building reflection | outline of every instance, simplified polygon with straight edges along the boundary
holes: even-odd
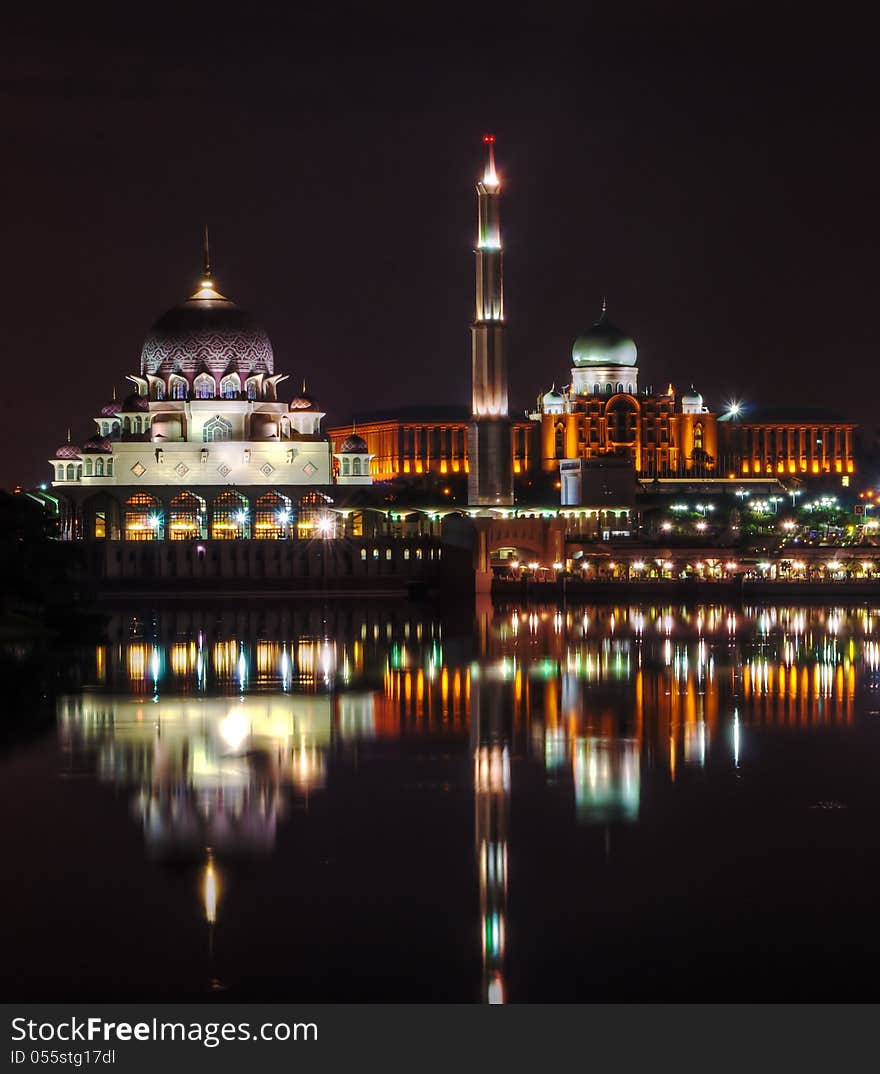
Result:
[[[742,768],[752,761],[752,738],[764,732],[814,732],[853,725],[857,693],[880,690],[880,614],[873,609],[594,606],[585,608],[499,608],[479,614],[472,633],[444,631],[443,625],[402,609],[376,615],[305,613],[301,620],[174,613],[171,619],[148,623],[118,618],[108,642],[95,649],[90,690],[59,702],[60,733],[70,766],[95,769],[100,779],[128,789],[149,852],[158,858],[199,862],[201,899],[212,945],[227,858],[273,851],[279,826],[293,806],[330,792],[333,767],[367,763],[358,745],[414,737],[445,741],[450,754],[467,751],[472,765],[474,836],[478,882],[483,1000],[505,1003],[508,991],[508,901],[511,795],[528,771],[562,802],[577,825],[605,827],[639,823],[658,788],[671,787],[697,769]]]
[[[146,701],[122,696],[91,693],[61,701],[58,720],[64,746],[72,753],[94,753],[99,779],[133,789],[134,814],[140,818],[148,847],[158,858],[199,855],[207,845],[222,853],[272,850],[278,821],[285,815],[288,795],[305,797],[323,788],[326,776],[325,755],[333,736],[335,699],[330,695],[316,697],[276,695],[187,699],[158,697]],[[370,696],[347,699],[346,726],[370,726]]]

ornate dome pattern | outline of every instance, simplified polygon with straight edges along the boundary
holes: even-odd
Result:
[[[157,320],[146,337],[141,354],[141,372],[166,378],[172,371],[191,378],[203,368],[218,377],[235,370],[243,377],[259,373],[272,375],[274,358],[271,343],[266,333],[247,312],[243,311],[233,302],[212,290],[203,290],[181,305],[170,310]]]
[[[121,411],[121,406],[119,402],[115,400],[113,400],[100,408],[100,416],[105,417],[111,417],[116,415]]]
[[[82,454],[112,453],[112,446],[110,440],[104,437],[98,436],[90,438],[83,443]]]
[[[294,411],[316,411],[319,409],[316,401],[309,396],[304,394],[292,400],[289,405],[289,410]]]
[[[146,396],[142,396],[137,393],[131,393],[125,400],[121,408],[121,412],[145,412],[149,410],[149,401]]]
[[[633,339],[609,321],[603,308],[601,316],[588,331],[579,336],[572,347],[572,357],[575,367],[604,366],[635,366],[637,362],[637,348]]]
[[[71,444],[63,444],[55,451],[55,457],[59,459],[79,459],[80,453],[80,449],[78,446]]]
[[[354,454],[369,454],[368,446],[364,439],[355,434],[346,438],[340,446],[339,453]]]

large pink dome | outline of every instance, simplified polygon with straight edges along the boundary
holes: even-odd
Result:
[[[157,320],[145,339],[141,355],[141,373],[165,377],[174,371],[191,379],[205,369],[218,377],[235,370],[243,378],[252,374],[272,375],[273,371],[273,350],[267,334],[251,315],[210,287],[206,287],[179,306],[170,310]]]

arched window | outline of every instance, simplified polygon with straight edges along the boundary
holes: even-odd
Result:
[[[301,537],[310,538],[327,538],[336,536],[337,517],[329,508],[333,501],[328,497],[316,491],[311,491],[300,498],[298,508],[297,531]]]
[[[613,387],[612,383],[607,383],[605,386],[605,390],[606,394],[611,394]]]
[[[230,422],[218,416],[214,416],[203,426],[203,440],[206,442],[226,441],[230,439],[232,426]]]
[[[248,503],[244,496],[239,493],[230,490],[222,493],[213,501],[211,512],[211,535],[212,539],[225,540],[245,538],[249,535],[249,512]]]
[[[76,474],[76,469],[73,463],[68,463],[66,470],[66,479],[71,481],[75,480]]]
[[[555,431],[555,458],[561,458],[565,457],[564,432],[564,426],[561,424],[557,424]]]
[[[356,457],[352,461],[352,472],[353,476],[361,476],[361,463],[360,459]]]
[[[91,458],[87,458],[85,461],[85,468],[84,470],[85,476],[92,476],[92,470],[93,464]]]
[[[247,398],[252,401],[257,399],[257,384],[255,380],[252,379],[247,382],[246,389]]]
[[[170,505],[168,525],[168,535],[171,540],[199,539],[205,535],[207,518],[205,501],[187,490],[176,495],[171,501]]]
[[[238,373],[233,373],[222,377],[220,385],[220,393],[222,398],[227,399],[236,399],[240,393],[241,389],[241,382]]]
[[[95,476],[104,476],[104,464],[103,459],[98,458],[95,463]]]
[[[343,476],[350,476],[350,460],[345,456],[342,461],[342,472]]]
[[[608,439],[612,442],[618,444],[631,444],[635,442],[637,436],[638,416],[637,404],[633,400],[623,397],[614,400],[607,405],[606,416]]]
[[[156,400],[164,400],[165,396],[165,388],[164,383],[160,381],[156,381],[153,385],[154,392],[153,397]]]
[[[113,439],[119,439],[121,432],[120,422],[116,419],[112,424],[110,434]]]
[[[161,536],[161,523],[160,504],[155,498],[146,493],[136,493],[127,499],[124,517],[124,534],[126,540],[135,541],[149,541],[157,539]]]
[[[175,400],[185,400],[187,397],[187,382],[185,378],[177,374],[172,374],[169,378],[169,383],[170,397]]]
[[[123,432],[127,434],[131,434],[132,428],[131,420],[127,415],[123,420]]]
[[[599,394],[600,390],[600,386],[598,382],[597,382],[593,384],[593,394]]]
[[[194,397],[197,399],[215,399],[216,387],[213,377],[206,373],[201,373],[195,380],[193,385],[194,389]]]
[[[693,446],[695,451],[703,451],[704,428],[702,422],[697,422],[694,427],[694,439]]]
[[[264,493],[256,500],[254,518],[254,537],[258,539],[277,539],[288,535],[290,525],[295,525],[291,510],[291,501],[274,490],[270,490]]]
[[[623,390],[623,384],[622,382],[618,382],[616,386],[617,393],[618,392],[622,392]]]
[[[113,476],[113,472],[114,464],[112,459],[107,459],[106,476]]]

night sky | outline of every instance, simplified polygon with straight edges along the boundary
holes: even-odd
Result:
[[[180,6],[30,5],[2,18],[2,282],[5,443],[0,485],[49,480],[48,459],[71,427],[74,442],[95,432],[91,417],[138,365],[142,338],[157,316],[192,292],[199,274],[202,226],[209,223],[219,288],[258,316],[270,335],[288,398],[305,377],[333,425],[358,411],[417,402],[469,402],[469,322],[473,309],[474,181],[481,167],[483,131],[494,131],[502,182],[512,402],[519,412],[552,383],[568,383],[571,341],[595,319],[605,292],[611,319],[637,339],[642,385],[697,387],[713,406],[735,396],[758,404],[828,404],[874,433],[878,381],[877,254],[878,242],[877,27],[840,6],[731,4],[584,5],[576,19],[544,5],[449,8],[432,23],[418,6],[215,4]]]

